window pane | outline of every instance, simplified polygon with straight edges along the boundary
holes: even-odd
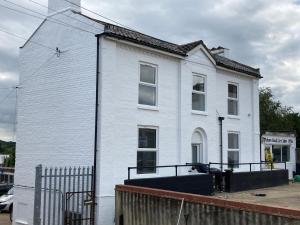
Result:
[[[239,152],[237,151],[228,151],[228,165],[229,163],[228,167],[231,168],[237,168],[239,167],[238,162],[239,164]]]
[[[140,65],[140,81],[148,83],[154,84],[156,83],[155,78],[156,68],[148,65]]]
[[[204,92],[205,92],[205,78],[203,77],[197,76],[193,76],[193,90]]]
[[[196,145],[193,145],[192,148],[192,163],[198,163],[198,149]]]
[[[238,102],[236,100],[232,100],[228,99],[228,114],[231,115],[238,115]]]
[[[239,149],[239,135],[236,133],[228,133],[228,148],[231,149]]]
[[[156,171],[156,167],[155,169],[156,163],[156,152],[152,151],[138,151],[137,154],[137,167],[138,167],[137,172],[138,174],[151,173],[155,173]],[[145,168],[143,167],[147,167],[148,168]]]
[[[156,105],[156,87],[145,86],[145,85],[140,84],[139,87],[139,104],[149,105],[154,106]]]
[[[275,162],[281,162],[281,146],[272,145],[274,146],[272,146],[273,160]]]
[[[237,86],[232,84],[228,84],[228,97],[233,98],[237,98]]]
[[[141,148],[156,148],[156,129],[139,128],[139,142],[138,147]]]
[[[282,160],[283,162],[287,162],[290,161],[290,150],[289,146],[282,146]]]
[[[206,111],[205,110],[205,95],[203,94],[192,93],[192,110]]]

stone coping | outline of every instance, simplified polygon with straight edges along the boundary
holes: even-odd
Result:
[[[148,195],[156,197],[166,198],[178,200],[182,201],[183,200],[189,202],[205,204],[212,205],[220,207],[254,212],[291,218],[296,219],[300,219],[300,210],[286,208],[280,207],[270,206],[258,204],[241,202],[237,201],[222,199],[215,197],[183,193],[172,191],[156,189],[126,185],[116,185],[115,190],[121,192],[128,192]]]

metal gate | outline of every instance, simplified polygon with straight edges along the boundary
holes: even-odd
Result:
[[[95,195],[93,189],[93,181],[94,171],[93,167],[47,168],[43,169],[41,165],[36,167],[35,193],[34,204],[34,225],[94,225]]]

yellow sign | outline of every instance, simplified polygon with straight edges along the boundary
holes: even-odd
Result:
[[[271,146],[265,146],[265,161],[269,162],[266,164],[266,166],[267,168],[272,169],[273,169],[273,160],[272,153],[270,147]]]

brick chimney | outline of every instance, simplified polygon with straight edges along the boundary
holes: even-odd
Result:
[[[48,0],[48,14],[50,14],[54,12],[55,11],[60,11],[69,8],[71,8],[77,11],[80,11],[81,1],[82,0]]]
[[[225,48],[221,46],[220,46],[216,48],[215,47],[210,50],[212,54],[217,54],[221,56],[227,57],[228,58],[230,57],[229,50],[228,48]]]

